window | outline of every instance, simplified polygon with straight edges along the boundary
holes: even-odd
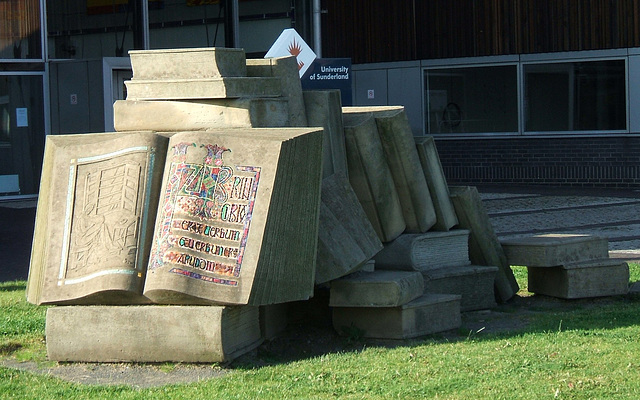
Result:
[[[0,27],[0,59],[16,60],[19,59],[42,59],[42,48],[40,16],[40,0],[13,0],[11,1],[0,1],[0,14],[1,18]]]
[[[45,131],[44,126],[43,75],[4,75],[0,74],[0,197],[4,194],[37,194],[43,157]]]
[[[523,65],[525,90],[524,105],[525,131],[532,132],[565,131],[613,131],[626,129],[626,113],[625,64],[624,60],[609,60],[605,61],[553,63]]]
[[[461,67],[429,69],[425,71],[425,79],[427,91],[427,133],[432,134],[461,133],[518,132],[517,65],[501,65],[499,66]]]

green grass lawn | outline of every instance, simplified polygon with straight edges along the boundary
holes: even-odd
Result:
[[[92,386],[69,383],[59,379],[8,368],[0,367],[0,399],[204,399],[329,399],[333,398],[362,399],[621,399],[640,398],[640,297],[625,296],[613,299],[595,307],[576,306],[563,308],[561,312],[538,313],[529,326],[520,331],[497,334],[462,335],[458,338],[436,335],[400,343],[396,346],[382,346],[365,340],[354,343],[343,351],[330,353],[315,357],[299,357],[297,361],[278,360],[277,355],[270,354],[268,362],[257,358],[233,366],[228,374],[202,382],[145,389],[136,389],[124,386]],[[44,317],[46,308],[29,305],[24,299],[25,282],[0,283],[0,357],[5,359],[32,360],[47,364],[44,340]],[[514,271],[523,290],[521,295],[526,295],[526,269],[515,267]],[[640,264],[631,264],[631,282],[640,280]]]

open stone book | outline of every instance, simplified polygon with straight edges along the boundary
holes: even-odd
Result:
[[[322,158],[322,128],[248,128],[176,133],[134,132],[49,136],[47,140],[26,300],[35,304],[189,304],[258,305],[308,299],[313,293],[317,241]]]

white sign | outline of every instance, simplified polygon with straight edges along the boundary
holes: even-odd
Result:
[[[266,54],[265,58],[283,57],[292,55],[296,57],[298,63],[299,75],[301,78],[316,58],[317,56],[297,32],[292,28],[284,30]]]
[[[369,89],[367,92],[367,98],[370,99],[375,99],[375,93],[373,89]]]
[[[27,108],[16,108],[16,126],[19,127],[28,127],[28,112]]]

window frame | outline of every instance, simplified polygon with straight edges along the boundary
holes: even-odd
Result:
[[[527,54],[500,56],[476,57],[428,60],[421,61],[423,131],[425,135],[433,136],[441,139],[503,137],[555,137],[582,137],[605,136],[610,137],[640,134],[640,132],[633,132],[632,125],[634,121],[631,115],[631,104],[637,102],[630,89],[630,57],[640,55],[640,49],[632,48],[619,49],[580,51],[572,52]],[[620,60],[624,62],[625,120],[625,129],[617,130],[577,130],[555,131],[526,131],[525,120],[525,67],[529,65],[541,65],[557,63],[612,61]],[[429,132],[428,97],[429,84],[427,74],[429,70],[481,67],[515,65],[517,70],[516,74],[518,121],[518,132],[485,132],[463,133],[445,133]]]

